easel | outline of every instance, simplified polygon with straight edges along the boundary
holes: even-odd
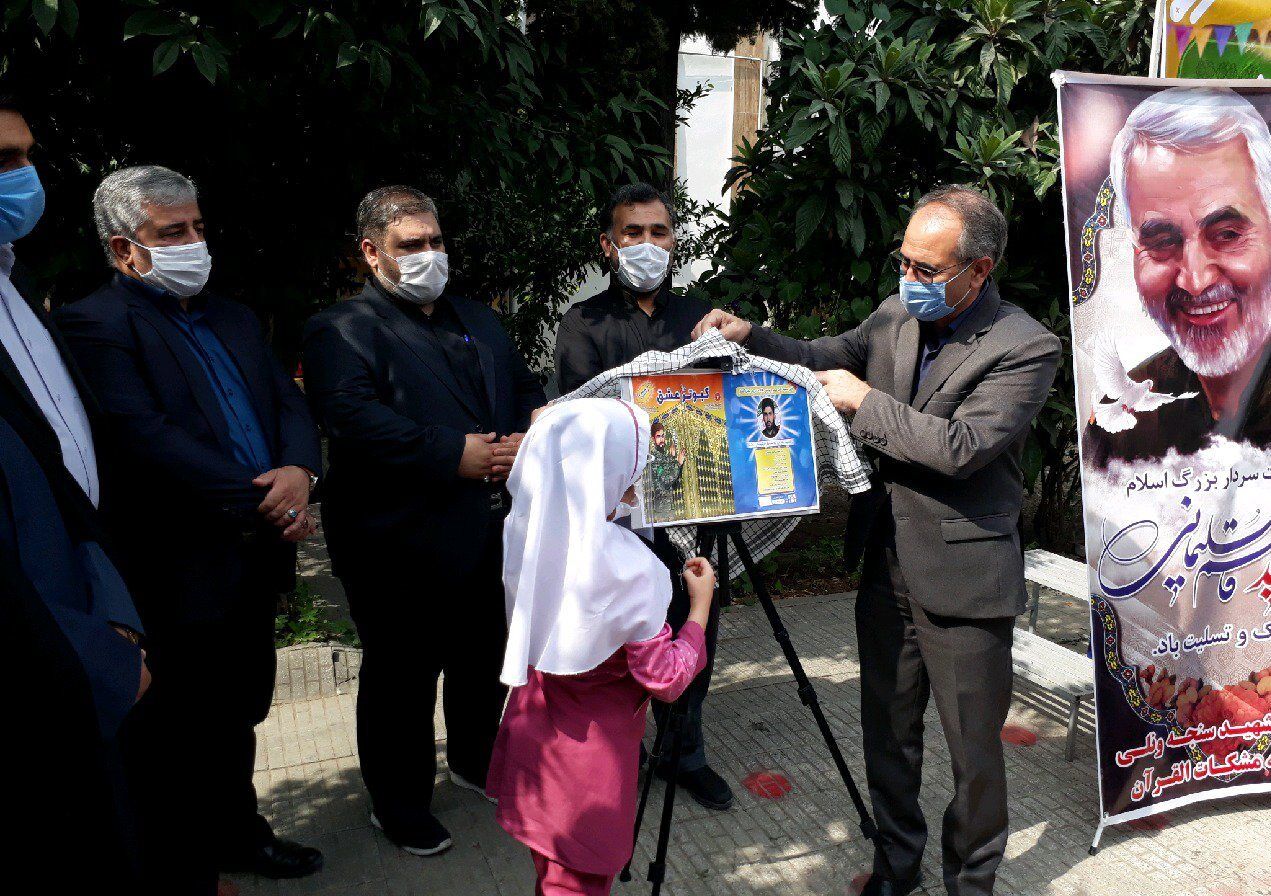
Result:
[[[725,607],[731,603],[728,544],[732,544],[747,574],[795,679],[801,701],[812,712],[836,767],[860,818],[860,827],[864,836],[875,845],[875,855],[886,877],[892,878],[886,855],[879,842],[877,828],[854,780],[821,707],[815,690],[807,676],[772,600],[766,585],[742,537],[740,522],[733,521],[700,525],[698,533],[698,553],[712,562],[716,569],[720,604]],[[670,769],[677,769],[681,755],[686,708],[685,697],[681,696],[672,706],[666,723],[656,738],[639,802],[633,838],[633,857],[652,784],[653,772],[662,757],[665,737],[670,736]],[[647,877],[651,884],[653,896],[659,896],[664,879],[676,788],[676,774],[667,777],[660,827],[654,860],[650,864]],[[632,880],[629,861],[619,877],[624,882]]]

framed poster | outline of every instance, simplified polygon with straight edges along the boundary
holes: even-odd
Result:
[[[1087,560],[1089,571],[1101,828],[1195,802],[1271,791],[1271,398],[1271,180],[1271,81],[1158,80],[1058,73],[1063,180],[1071,280],[1071,320]]]
[[[757,371],[741,374],[702,370],[687,370],[674,373],[633,376],[623,382],[622,395],[646,410],[652,422],[650,457],[637,491],[637,504],[631,524],[636,528],[671,526],[736,519],[816,513],[820,510],[813,426],[806,389],[770,372]]]

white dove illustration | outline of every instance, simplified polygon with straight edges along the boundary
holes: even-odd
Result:
[[[1151,378],[1138,383],[1130,378],[1117,352],[1113,335],[1105,329],[1095,337],[1090,347],[1098,393],[1106,400],[1095,402],[1093,410],[1094,422],[1110,434],[1132,429],[1138,421],[1134,413],[1152,411],[1176,400],[1194,398],[1199,393],[1191,392],[1174,395],[1154,392]]]

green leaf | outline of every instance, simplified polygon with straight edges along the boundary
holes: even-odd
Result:
[[[826,119],[804,119],[791,129],[785,140],[785,147],[788,151],[792,151],[806,143],[826,126]]]
[[[813,195],[804,201],[797,211],[795,225],[795,249],[801,249],[806,244],[823,220],[827,205],[825,197],[821,195]]]
[[[179,56],[180,52],[180,46],[178,42],[173,40],[167,40],[160,43],[155,50],[152,61],[152,75],[157,76],[163,73],[173,65]]]
[[[444,18],[444,10],[439,10],[430,6],[424,12],[424,25],[422,38],[426,40],[438,29],[443,22]]]
[[[340,46],[337,55],[336,66],[337,70],[343,68],[356,62],[360,55],[358,47],[351,43],[346,42]]]
[[[37,25],[44,34],[48,35],[56,24],[58,16],[58,0],[33,0],[32,7],[32,13]]]
[[[254,0],[248,5],[251,13],[260,27],[267,27],[275,22],[283,12],[284,4],[281,0]]]
[[[159,9],[146,9],[138,12],[129,17],[124,26],[123,40],[127,40],[138,35],[167,36],[179,33],[184,29],[184,23],[177,17],[165,10]]]
[[[832,159],[838,171],[846,173],[849,167],[851,159],[851,142],[845,118],[839,118],[830,128],[829,139]]]
[[[197,43],[191,46],[191,54],[197,69],[210,84],[215,84],[217,73],[217,64],[212,51],[205,44]]]
[[[76,33],[78,26],[80,15],[76,0],[60,0],[58,7],[60,28],[65,34],[73,37]]]

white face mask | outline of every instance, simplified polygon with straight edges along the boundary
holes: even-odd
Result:
[[[669,268],[670,252],[652,243],[647,242],[618,248],[618,265],[616,273],[619,281],[627,288],[636,293],[648,293],[657,289],[665,279]]]
[[[445,251],[424,251],[403,256],[395,259],[400,271],[400,279],[394,286],[395,290],[405,299],[415,304],[426,305],[435,301],[443,293],[448,281],[448,257]]]
[[[202,291],[209,277],[211,268],[211,258],[205,241],[181,245],[148,247],[130,240],[135,245],[150,252],[151,270],[138,274],[144,282],[157,288],[163,289],[180,297],[191,297]]]

